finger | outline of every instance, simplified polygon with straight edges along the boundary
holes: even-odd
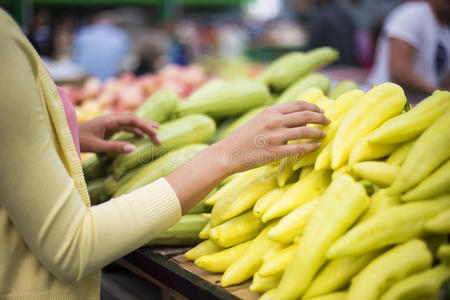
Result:
[[[287,127],[294,127],[303,126],[307,124],[311,124],[328,125],[331,121],[322,113],[310,111],[299,111],[301,112],[296,112],[285,115],[282,120],[282,125],[286,126]]]
[[[316,127],[310,127],[302,126],[304,127],[299,127],[286,129],[281,131],[280,132],[278,140],[274,141],[277,143],[283,144],[290,140],[307,139],[321,139],[325,137],[326,133],[322,130]]]
[[[147,121],[149,122],[150,122],[150,123],[154,128],[158,129],[160,125],[159,124],[159,123],[151,121]]]
[[[125,142],[118,141],[116,142],[101,140],[97,140],[96,143],[95,148],[95,152],[100,153],[119,153],[117,154],[125,153],[129,153],[135,150],[135,146],[132,144]]]
[[[292,102],[291,102],[280,104],[274,106],[280,113],[287,114],[295,112],[303,111],[324,112],[323,109],[316,105],[308,102],[302,101],[294,101]]]
[[[160,141],[157,135],[157,128],[154,127],[155,122],[148,121],[131,114],[122,114],[114,115],[114,119],[112,123],[108,129],[113,130],[120,130],[131,127],[135,127],[139,129],[149,136],[153,142],[158,143],[159,145]]]
[[[150,138],[154,143],[159,144],[161,143],[161,141],[159,137],[156,129],[153,130],[155,131],[149,132],[151,131],[146,132]]]
[[[302,154],[308,153],[313,151],[319,148],[321,143],[319,142],[309,142],[307,143],[303,143],[291,144],[283,145],[282,148],[283,153],[287,155]]]
[[[132,133],[137,136],[140,137],[144,136],[145,134],[142,130],[136,127],[126,127],[124,128],[123,129],[123,130],[128,132]]]

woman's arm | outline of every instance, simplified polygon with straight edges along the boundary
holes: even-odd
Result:
[[[416,50],[414,47],[405,41],[397,38],[389,38],[389,49],[390,57],[389,61],[390,63],[389,67],[392,80],[404,87],[425,94],[431,94],[434,90],[438,89],[438,87],[431,85],[414,70],[413,66],[413,62]]]

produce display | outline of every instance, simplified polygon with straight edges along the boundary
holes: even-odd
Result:
[[[186,258],[193,261],[199,267],[213,273],[223,273],[220,283],[223,287],[238,285],[251,278],[250,290],[261,293],[261,299],[438,299],[439,289],[450,276],[448,235],[450,231],[450,104],[450,92],[437,91],[410,110],[402,87],[392,83],[385,83],[375,86],[365,93],[346,82],[339,85],[326,97],[322,90],[314,87],[304,91],[296,98],[320,105],[331,122],[328,126],[320,126],[327,134],[318,149],[305,155],[296,155],[237,175],[206,199],[204,203],[213,205],[210,221],[202,231],[201,238],[208,238],[185,254]]]
[[[373,87],[367,92],[361,91],[353,81],[342,81],[330,92],[330,78],[314,70],[338,58],[338,53],[330,48],[320,48],[304,53],[288,53],[272,63],[255,79],[239,77],[212,80],[200,86],[181,102],[176,93],[164,89],[153,93],[135,113],[142,117],[161,122],[159,133],[161,144],[156,146],[146,137],[139,139],[121,132],[112,138],[132,142],[136,147],[135,152],[115,156],[97,155],[90,158],[83,165],[91,199],[95,203],[130,192],[171,172],[209,144],[221,140],[247,122],[268,105],[303,100],[320,106],[331,121],[328,126],[318,126],[327,133],[318,149],[308,154],[291,156],[255,169],[233,175],[225,180],[175,225],[150,244],[155,245],[198,245],[186,252],[185,257],[199,267],[213,273],[223,273],[220,283],[224,288],[252,280],[250,289],[261,294],[261,299],[437,299],[440,287],[450,276],[450,246],[448,242],[450,227],[450,92],[437,91],[411,109],[402,88],[396,84],[387,82]]]
[[[277,89],[280,95],[275,94],[270,84],[266,84],[265,79],[272,83],[276,78],[280,83],[279,74],[287,72],[288,66],[275,62],[267,67],[268,71],[264,71],[265,80],[242,77],[211,80],[200,86],[181,101],[180,91],[167,89],[152,90],[151,95],[133,112],[139,117],[161,123],[158,134],[161,141],[159,145],[153,144],[148,137],[137,138],[128,133],[120,132],[111,138],[115,140],[124,140],[134,144],[136,148],[131,154],[109,155],[102,154],[91,156],[84,162],[83,167],[92,203],[99,203],[132,191],[168,174],[188,160],[211,143],[222,139],[248,121],[265,107],[276,102],[284,102],[297,100],[298,94],[314,86],[315,93],[321,95],[329,90],[330,82],[328,77],[322,74],[309,72],[336,59],[339,54],[332,48],[319,48],[310,52],[287,54],[285,57],[301,55],[306,67],[289,78],[290,83],[285,85],[285,90]],[[203,214],[211,211],[208,197],[195,207],[175,225],[157,239],[152,241],[151,245],[194,245],[200,241],[200,237],[208,237],[206,230],[201,232],[208,221]],[[215,236],[215,243],[224,247],[231,247],[230,241],[237,244],[257,235],[264,224],[250,213],[213,229],[209,235]],[[264,176],[268,179],[258,182],[257,197],[276,187],[276,179],[277,167],[273,167],[269,176],[262,170],[254,170]],[[177,71],[187,72],[182,76],[194,76],[190,81],[191,87],[202,81],[198,75],[199,69],[192,66]],[[253,227],[243,227],[239,239],[226,237],[229,230],[251,222]],[[242,202],[242,205],[228,213],[232,216],[237,216],[254,204]],[[158,76],[167,76],[172,67],[161,70]],[[221,186],[240,175],[234,175],[224,181]],[[211,218],[215,221],[217,217],[213,210]],[[224,191],[234,185],[229,183]],[[213,194],[219,187],[209,195],[214,200]],[[141,77],[143,87],[146,81]],[[245,175],[251,181],[251,176]]]

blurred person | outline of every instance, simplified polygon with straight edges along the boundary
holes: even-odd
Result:
[[[71,54],[73,42],[75,24],[74,26],[74,19],[71,17],[64,17],[55,23],[54,30],[54,56],[55,60],[67,59],[71,59]]]
[[[355,54],[356,45],[355,44],[355,38],[356,30],[353,18],[345,8],[336,0],[315,0],[316,7],[313,11],[307,25],[309,33],[309,42],[307,48],[312,49],[319,47],[326,46],[336,48],[340,54],[338,61],[334,64],[356,65],[357,61]]]
[[[52,57],[54,52],[53,41],[53,34],[52,29],[50,25],[51,17],[51,12],[47,9],[40,9],[36,11],[29,29],[27,36],[31,43],[38,53],[42,56]]]
[[[92,24],[83,27],[76,33],[73,45],[73,61],[89,72],[90,74],[103,80],[118,75],[121,65],[131,50],[131,41],[127,32],[118,27],[114,23],[114,13],[110,12],[104,12],[95,16]]]
[[[182,65],[188,65],[191,60],[191,56],[189,52],[189,48],[186,42],[186,37],[183,36],[184,30],[181,29],[179,23],[173,20],[170,20],[164,23],[164,27],[165,31],[169,38],[169,41],[166,49],[168,62],[173,64]]]
[[[450,51],[450,1],[444,0],[430,0],[428,1],[409,1],[398,6],[388,15],[382,29],[378,42],[375,63],[369,78],[369,83],[376,84],[388,81],[396,82],[404,88],[409,100],[413,102],[418,102],[437,89],[449,89]]]
[[[158,30],[145,30],[136,35],[135,42],[135,55],[138,57],[137,66],[133,72],[137,75],[141,75],[149,73],[153,73],[162,67],[166,60],[165,55],[165,51],[167,48],[169,42],[167,37],[162,31]]]
[[[279,159],[284,156],[309,152],[319,148],[320,142],[287,144],[288,140],[324,138],[325,134],[320,128],[305,126],[309,124],[330,124],[321,109],[314,104],[298,101],[268,107],[260,114],[224,139],[206,148],[170,174],[134,191],[100,204],[91,203],[82,171],[80,152],[112,152],[125,153],[133,151],[133,145],[123,142],[114,142],[106,140],[117,131],[126,130],[139,135],[147,134],[153,142],[158,143],[157,124],[129,114],[105,116],[77,125],[74,110],[65,94],[57,88],[40,58],[15,22],[4,10],[0,9],[0,102],[0,141],[0,170],[4,171],[0,181],[0,299],[76,299],[97,300],[100,296],[100,269],[106,265],[149,242],[174,224],[224,179],[234,173],[254,168]],[[265,143],[258,143],[263,136]]]

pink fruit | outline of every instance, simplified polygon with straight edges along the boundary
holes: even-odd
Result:
[[[122,110],[134,110],[138,108],[143,102],[145,100],[145,96],[139,84],[131,84],[133,85],[126,86],[123,88],[119,94],[118,101],[116,108]]]
[[[102,87],[102,83],[101,80],[95,77],[91,77],[83,84],[82,91],[82,96],[84,99],[95,98],[99,93]]]

